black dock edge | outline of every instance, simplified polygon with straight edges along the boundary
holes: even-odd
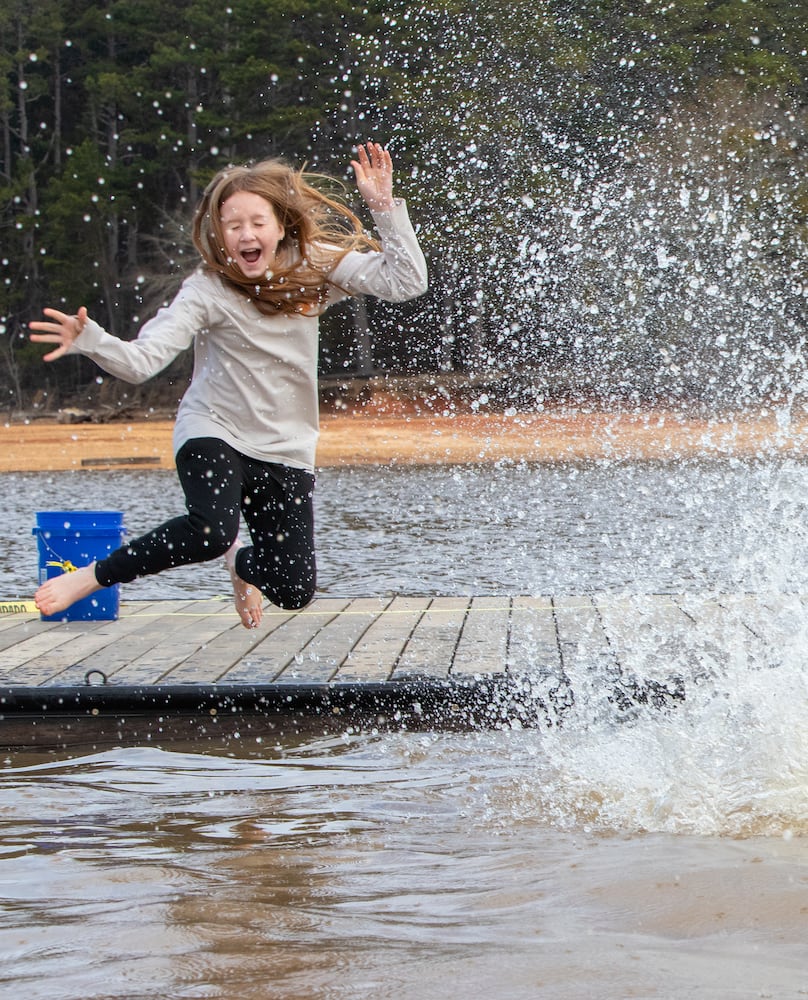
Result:
[[[197,737],[219,739],[235,733],[278,737],[306,732],[330,733],[369,730],[477,730],[497,728],[534,728],[549,725],[547,710],[528,679],[504,673],[492,676],[441,679],[419,676],[385,682],[235,684],[141,685],[88,684],[70,686],[0,687],[0,746],[6,749],[103,743]]]

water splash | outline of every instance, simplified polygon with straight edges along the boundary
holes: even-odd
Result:
[[[443,309],[442,341],[434,346],[440,367],[487,377],[497,391],[481,391],[482,406],[505,402],[520,408],[540,408],[557,396],[629,406],[662,401],[685,407],[738,408],[773,401],[787,412],[802,407],[806,386],[803,325],[806,293],[802,263],[806,166],[804,109],[765,67],[801,64],[800,35],[773,24],[745,35],[737,22],[712,31],[708,20],[685,27],[686,15],[667,4],[643,16],[604,11],[602,5],[481,4],[465,12],[435,1],[413,10],[394,4],[386,17],[388,37],[371,48],[370,62],[395,95],[395,119],[382,124],[411,150],[423,147],[412,177],[412,195],[429,193],[423,237],[433,259],[433,282]],[[406,366],[406,349],[393,362]]]
[[[658,708],[640,704],[628,713],[609,697],[608,685],[595,678],[588,685],[573,677],[574,698],[558,725],[543,732],[536,750],[535,775],[526,783],[523,775],[502,787],[503,800],[493,805],[518,819],[539,818],[563,830],[578,829],[599,833],[654,833],[742,837],[762,836],[787,838],[808,836],[808,681],[800,653],[808,636],[804,607],[795,600],[787,616],[803,611],[801,622],[792,621],[791,641],[775,648],[760,647],[756,657],[739,636],[745,627],[731,615],[725,622],[725,638],[717,637],[714,657],[701,658],[685,680],[685,697]],[[676,661],[657,665],[657,670],[681,677],[686,651]],[[643,655],[623,666],[626,672],[647,670],[647,659]]]

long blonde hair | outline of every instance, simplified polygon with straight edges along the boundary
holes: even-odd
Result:
[[[349,250],[378,249],[378,244],[367,236],[358,217],[341,201],[315,187],[315,183],[322,184],[328,179],[296,170],[279,159],[270,159],[251,165],[226,168],[218,173],[208,185],[196,210],[193,225],[193,240],[207,267],[220,275],[228,284],[247,295],[261,312],[268,315],[321,312],[327,304],[328,286],[327,275]],[[237,191],[257,194],[270,204],[285,234],[278,246],[275,268],[258,281],[246,277],[226,252],[221,216],[222,204]]]

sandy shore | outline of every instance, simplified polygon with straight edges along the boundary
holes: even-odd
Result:
[[[463,414],[451,417],[362,414],[323,417],[317,464],[321,467],[366,464],[417,464],[488,463],[504,459],[508,461],[550,462],[601,459],[653,459],[687,457],[695,455],[747,457],[761,455],[808,453],[808,418],[784,426],[769,412],[710,420],[687,419],[660,411],[639,414],[587,413],[560,410],[539,414]],[[117,468],[121,467],[172,468],[171,421],[148,421],[99,424],[13,423],[0,427],[0,472]]]

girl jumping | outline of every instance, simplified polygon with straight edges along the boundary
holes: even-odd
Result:
[[[75,315],[44,308],[48,321],[30,322],[32,341],[58,345],[43,358],[50,362],[70,353],[83,353],[111,375],[140,384],[166,367],[181,351],[194,344],[194,375],[178,409],[174,432],[175,465],[186,500],[187,513],[168,521],[98,561],[47,581],[36,590],[35,603],[44,616],[54,615],[97,590],[181,565],[224,557],[232,578],[237,612],[246,628],[260,625],[264,598],[285,609],[303,608],[313,597],[316,584],[313,515],[314,464],[319,425],[317,379],[319,316],[329,306],[349,296],[370,294],[388,301],[403,301],[423,293],[427,287],[426,265],[403,201],[393,196],[391,156],[381,145],[369,142],[352,162],[358,190],[373,215],[381,244],[365,236],[360,222],[347,206],[318,190],[313,179],[275,159],[222,170],[209,184],[195,214],[192,238],[203,259],[198,270],[185,280],[173,301],[142,327],[135,341],[123,341],[105,332],[81,307]],[[249,531],[250,545],[238,539],[241,516]]]

